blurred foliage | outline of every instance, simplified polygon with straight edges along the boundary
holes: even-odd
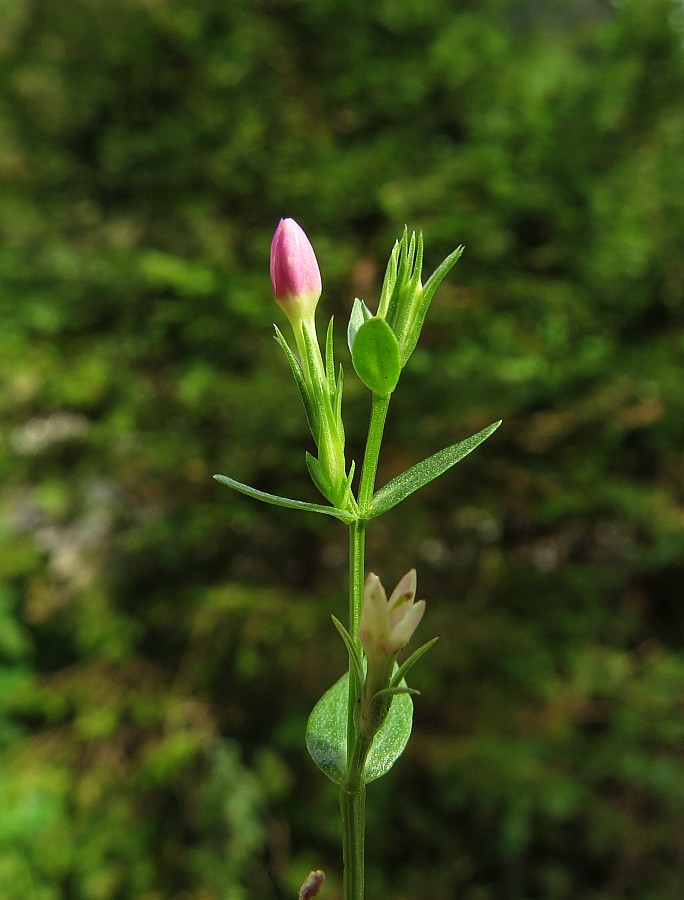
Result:
[[[344,651],[328,617],[344,612],[346,531],[336,522],[260,506],[211,482],[215,470],[287,496],[316,499],[305,470],[306,426],[294,384],[270,336],[277,317],[267,276],[269,240],[280,215],[297,217],[317,248],[325,285],[322,315],[336,314],[341,359],[346,318],[355,294],[374,306],[389,249],[405,222],[426,232],[427,273],[462,240],[467,252],[441,289],[391,410],[379,481],[501,417],[505,425],[477,454],[383,519],[369,533],[368,563],[390,584],[414,563],[429,606],[422,637],[443,636],[413,680],[421,688],[414,739],[392,774],[369,789],[369,896],[402,899],[679,900],[684,894],[684,483],[683,454],[684,14],[680,0],[488,0],[385,0],[362,4],[346,0],[8,0],[0,6],[0,500],[0,882],[5,900],[292,898],[309,867],[327,868],[326,897],[340,896],[336,793],[304,755],[306,714],[344,667]],[[346,363],[349,457],[360,455],[369,401]]]

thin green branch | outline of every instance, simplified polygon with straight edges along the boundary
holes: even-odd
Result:
[[[365,517],[370,511],[385,422],[389,406],[390,396],[384,397],[374,393],[373,395],[371,416],[363,463],[359,493],[359,507],[361,515]]]

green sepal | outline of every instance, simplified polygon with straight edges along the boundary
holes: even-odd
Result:
[[[342,365],[340,365],[339,368],[337,382],[334,388],[333,401],[333,409],[335,417],[340,429],[341,429],[344,434],[341,412],[342,397],[343,391],[344,377]]]
[[[347,718],[349,687],[349,673],[345,673],[323,696],[315,706],[309,718],[306,731],[306,742],[309,753],[318,767],[335,783],[341,783],[346,775],[347,761]],[[373,740],[364,768],[364,782],[367,783],[385,775],[403,752],[410,736],[412,726],[413,706],[410,694],[400,694],[393,698],[386,719]]]
[[[324,391],[328,391],[328,380],[324,372],[322,378],[320,373],[321,365],[317,336],[315,345],[307,328],[303,327],[301,332],[304,352],[307,358],[307,367],[311,383],[310,389],[312,394],[311,401],[315,411],[315,421],[322,429],[321,419],[323,415]],[[319,445],[320,433],[316,430],[313,434],[318,447]]]
[[[431,275],[423,288],[423,294],[422,303],[428,305],[442,281],[461,256],[465,249],[464,245],[459,245],[452,253],[448,255]]]
[[[330,486],[322,471],[319,461],[313,455],[306,451],[305,456],[306,465],[311,478],[315,486],[326,499],[329,499],[330,490]]]
[[[251,497],[273,505],[333,516],[346,523],[351,523],[356,517],[352,513],[333,506],[326,506],[282,497],[264,492],[224,475],[218,474],[213,476],[218,482]]]
[[[390,697],[406,694],[413,696],[419,696],[421,691],[405,686],[398,687],[390,686],[390,687],[382,689],[373,695],[372,700],[377,698]]]
[[[400,348],[400,355],[402,368],[408,356],[404,353],[407,342],[411,340],[411,328],[415,315],[414,311],[422,293],[421,280],[421,274],[423,258],[423,237],[420,231],[417,236],[414,231],[400,268],[396,294],[397,300],[396,309],[392,320],[391,315],[391,307],[388,313],[388,322],[391,326],[397,338]]]
[[[355,676],[357,689],[356,693],[359,697],[364,681],[364,676],[362,660],[360,652],[354,643],[349,633],[342,623],[332,614],[332,621],[343,640],[348,650],[350,660],[350,664]]]
[[[290,348],[280,329],[275,324],[275,339],[285,354],[290,365],[293,376],[301,395],[308,424],[312,434],[316,439],[316,416],[304,377],[300,362]]]
[[[383,316],[401,341],[402,336],[397,327],[399,317],[402,309],[408,303],[410,286],[414,272],[414,265],[416,246],[416,235],[413,231],[409,240],[407,226],[405,226],[401,239],[395,246],[397,253],[392,252],[391,259],[395,268],[395,274],[392,290],[388,297],[388,301],[382,305],[387,310]]]
[[[377,310],[377,316],[381,318],[386,318],[390,301],[392,297],[397,278],[399,256],[404,238],[407,233],[407,228],[405,225],[403,237],[394,243],[386,269]]]
[[[359,329],[368,319],[372,318],[372,314],[363,300],[359,298],[355,298],[352,308],[348,325],[347,335],[348,346],[351,354],[353,351],[353,347],[356,335]]]
[[[388,397],[396,386],[401,372],[399,346],[393,331],[384,320],[374,317],[363,323],[356,333],[352,351],[352,362],[359,377],[370,390],[382,397]]]
[[[355,471],[355,462],[353,459],[350,464],[349,472],[346,478],[344,489],[343,491],[344,505],[349,507],[354,516],[358,516],[359,510],[357,502],[352,490],[352,483]]]
[[[458,260],[464,251],[465,247],[461,245],[448,256],[432,274],[418,295],[418,301],[412,311],[411,319],[405,333],[405,338],[401,345],[401,364],[403,368],[413,351],[418,341],[430,303],[437,289],[450,270]],[[421,264],[422,262],[422,245],[421,247]]]
[[[470,453],[493,433],[502,423],[498,421],[472,436],[456,444],[442,450],[412,467],[386,484],[374,494],[367,520],[374,518],[388,511],[416,491],[442,474]]]
[[[435,637],[424,644],[410,655],[399,667],[395,673],[390,684],[390,688],[396,688],[400,689],[401,682],[406,676],[409,671],[415,664],[436,642],[439,638]]]
[[[325,364],[326,376],[328,384],[328,389],[331,397],[334,397],[337,388],[335,380],[334,350],[333,345],[333,329],[334,317],[331,317],[327,328],[325,349],[326,348]]]

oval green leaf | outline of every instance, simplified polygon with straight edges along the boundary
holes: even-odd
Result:
[[[320,769],[335,783],[341,783],[345,774],[347,759],[348,672],[320,698],[310,715],[306,732],[306,744],[311,757]],[[413,704],[409,694],[401,694],[394,697],[386,720],[374,740],[365,765],[364,781],[368,783],[384,775],[393,765],[404,750],[409,739],[412,727]]]
[[[400,354],[398,342],[390,326],[382,319],[375,317],[364,322],[357,330],[352,349],[352,362],[359,377],[370,390],[382,396],[389,396],[396,386],[401,372]]]

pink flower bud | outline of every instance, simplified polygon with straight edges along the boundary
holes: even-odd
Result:
[[[319,870],[315,870],[310,872],[308,876],[300,889],[299,896],[299,900],[311,900],[318,894],[325,879],[325,875],[323,871]]]
[[[422,618],[425,608],[425,600],[414,602],[416,590],[416,573],[413,568],[400,581],[388,601],[384,589],[378,577],[372,573],[368,575],[364,588],[364,595],[359,628],[359,639],[369,659],[374,656],[395,656],[410,639]]]
[[[270,257],[270,274],[276,299],[292,323],[298,320],[308,319],[313,315],[322,290],[321,275],[313,248],[302,228],[291,218],[281,219],[272,241]]]

